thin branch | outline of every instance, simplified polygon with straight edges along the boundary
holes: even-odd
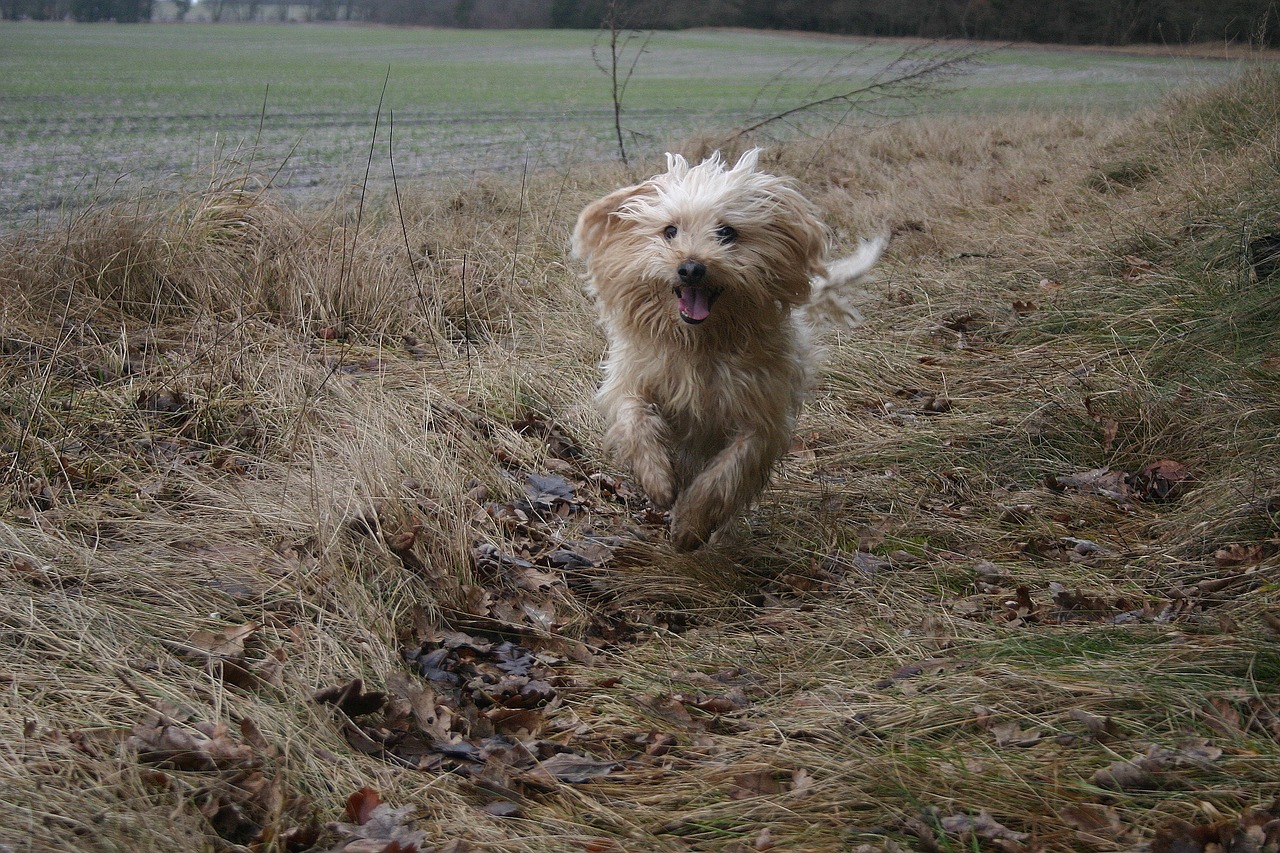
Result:
[[[848,90],[824,97],[817,97],[752,122],[734,131],[722,141],[721,145],[726,146],[767,127],[777,124],[791,125],[794,118],[840,104],[848,106],[840,120],[841,124],[854,112],[871,112],[871,105],[883,100],[894,99],[905,100],[923,95],[946,80],[964,73],[967,67],[988,54],[989,50],[971,50],[949,56],[918,59],[924,48],[910,48],[866,82]],[[834,65],[826,76],[833,77]]]
[[[613,111],[615,137],[620,158],[625,166],[629,164],[621,121],[622,107],[626,89],[636,70],[639,60],[647,51],[647,47],[653,35],[652,31],[643,35],[643,40],[632,56],[630,64],[620,78],[619,67],[631,44],[642,36],[635,31],[620,39],[624,29],[620,23],[618,15],[619,9],[617,1],[613,0],[609,5],[601,25],[601,31],[607,26],[609,34],[609,60],[607,65],[602,61],[598,51],[599,39],[592,45],[591,52],[596,67],[609,78]]]

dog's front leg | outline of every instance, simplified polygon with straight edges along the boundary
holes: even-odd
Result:
[[[638,397],[627,397],[615,409],[613,422],[605,436],[606,444],[620,461],[630,469],[653,504],[661,508],[668,508],[674,500],[676,487],[674,473],[667,449],[669,428],[657,406]]]
[[[681,494],[672,511],[672,545],[679,550],[693,550],[706,543],[715,531],[733,518],[762,491],[768,481],[773,464],[786,448],[758,433],[744,433],[737,436],[711,460],[708,465]]]

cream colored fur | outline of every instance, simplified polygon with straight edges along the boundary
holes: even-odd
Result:
[[[751,150],[731,167],[716,155],[693,167],[680,155],[667,154],[668,170],[642,183],[613,192],[582,210],[573,235],[573,253],[586,263],[588,288],[596,300],[608,346],[598,401],[609,422],[606,445],[631,470],[655,506],[671,509],[671,542],[682,551],[697,548],[744,509],[767,485],[774,465],[787,451],[798,411],[812,378],[815,359],[811,330],[816,323],[861,318],[847,299],[848,286],[864,276],[880,255],[885,241],[865,242],[856,254],[828,265],[824,261],[829,237],[813,206],[787,180],[759,171],[757,150]]]

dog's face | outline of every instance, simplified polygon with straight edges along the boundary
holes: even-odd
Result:
[[[668,154],[668,171],[636,186],[621,189],[588,206],[580,216],[573,237],[574,254],[586,261],[593,287],[605,311],[625,321],[647,325],[656,334],[672,328],[740,328],[753,317],[771,315],[808,300],[811,277],[820,271],[827,235],[812,206],[787,181],[757,170],[758,151],[752,150],[730,168],[716,155],[693,167],[681,156]]]

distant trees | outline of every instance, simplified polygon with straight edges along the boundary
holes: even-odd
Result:
[[[154,0],[0,0],[0,18],[14,20],[26,18],[36,20],[61,20],[72,19],[85,22],[114,21],[122,23],[137,23],[151,21]]]
[[[811,31],[874,36],[900,36],[1082,44],[1179,43],[1228,40],[1280,47],[1280,0],[698,0],[388,0],[295,0],[294,6],[304,6],[308,20],[359,20],[389,24],[476,28],[518,28],[541,27],[597,29],[608,16],[610,8],[633,29],[676,29],[699,26],[722,26]],[[0,17],[9,18],[145,21],[150,19],[153,0],[0,0]],[[220,19],[269,19],[284,0],[204,0]]]
[[[357,17],[374,22],[402,25],[419,25],[466,28],[545,28],[552,26],[552,0],[352,0]],[[591,27],[599,27],[599,18]]]
[[[1280,2],[1276,0],[1002,0],[711,0],[697,4],[682,0],[619,0],[633,26],[644,29],[722,26],[815,31],[859,35],[984,39],[1079,44],[1181,43],[1212,40],[1233,40],[1280,47]],[[608,0],[549,0],[552,27],[595,28],[603,20]]]

